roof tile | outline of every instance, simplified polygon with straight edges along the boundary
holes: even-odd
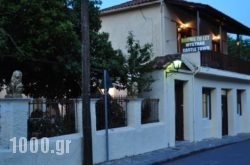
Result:
[[[132,0],[121,4],[109,7],[102,10],[102,12],[111,10],[120,9],[128,7],[130,7],[146,3],[151,2],[158,1],[160,0]]]

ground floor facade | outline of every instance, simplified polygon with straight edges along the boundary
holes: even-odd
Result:
[[[242,133],[250,133],[250,85],[249,76],[210,68],[199,67],[192,71],[181,70],[178,72],[174,72],[166,74],[164,70],[158,70],[153,73],[155,80],[152,89],[150,93],[150,97],[160,97],[159,107],[160,121],[166,122],[166,129],[168,140],[168,146],[175,146],[176,141],[180,141],[184,140],[191,141],[200,141],[209,138],[221,138],[226,135],[233,136]]]
[[[170,147],[175,147],[178,141],[184,141],[195,142],[213,138],[220,139],[225,135],[233,136],[242,133],[250,133],[250,90],[248,76],[207,68],[200,68],[194,71],[188,70],[183,70],[166,74],[164,70],[157,70],[152,74],[156,80],[153,84],[151,93],[146,93],[144,97],[157,98],[157,113],[151,114],[154,111],[150,111],[150,116],[157,119],[147,123],[143,122],[144,117],[142,107],[144,98],[134,98],[127,101],[126,121],[126,125],[121,127],[97,130],[96,98],[91,100],[91,115],[93,154],[94,163],[98,163],[121,158],[137,155]],[[6,98],[0,100],[0,124],[2,129],[0,131],[0,155],[5,162],[12,160],[15,162],[31,162],[35,160],[26,159],[33,153],[19,154],[14,154],[12,150],[10,139],[14,137],[20,138],[27,137],[27,124],[30,99],[24,99]],[[76,100],[75,115],[77,128],[76,133],[68,135],[49,138],[53,147],[57,139],[71,140],[70,151],[64,159],[54,154],[37,154],[42,163],[46,160],[51,159],[56,162],[59,158],[62,164],[69,163],[63,160],[74,160],[75,164],[81,164],[82,158],[82,149],[81,145],[82,133],[82,100]]]

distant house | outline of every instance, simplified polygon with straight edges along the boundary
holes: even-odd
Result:
[[[152,43],[155,63],[155,70],[152,74],[156,80],[153,85],[152,91],[144,95],[159,98],[159,122],[166,122],[168,126],[160,134],[167,135],[166,146],[174,146],[177,140],[199,141],[203,139],[214,137],[219,138],[226,135],[235,135],[239,133],[243,133],[250,132],[250,63],[228,55],[227,46],[227,34],[246,35],[250,36],[250,29],[238,21],[206,4],[196,3],[180,0],[133,0],[101,10],[102,30],[110,34],[110,39],[114,48],[126,52],[126,40],[129,32],[132,31],[136,38],[142,43]],[[182,61],[181,69],[173,68],[172,62],[178,59]]]

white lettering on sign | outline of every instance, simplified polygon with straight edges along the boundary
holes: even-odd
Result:
[[[201,36],[197,36],[184,38],[181,39],[182,52],[184,53],[197,52],[197,51],[210,50],[212,49],[212,42],[211,37],[212,39],[211,35],[205,35]]]

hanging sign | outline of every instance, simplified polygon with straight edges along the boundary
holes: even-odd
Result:
[[[201,51],[208,50],[212,50],[212,36],[210,35],[204,35],[200,36],[195,36],[184,38],[181,39],[181,43],[182,53],[188,53]]]

